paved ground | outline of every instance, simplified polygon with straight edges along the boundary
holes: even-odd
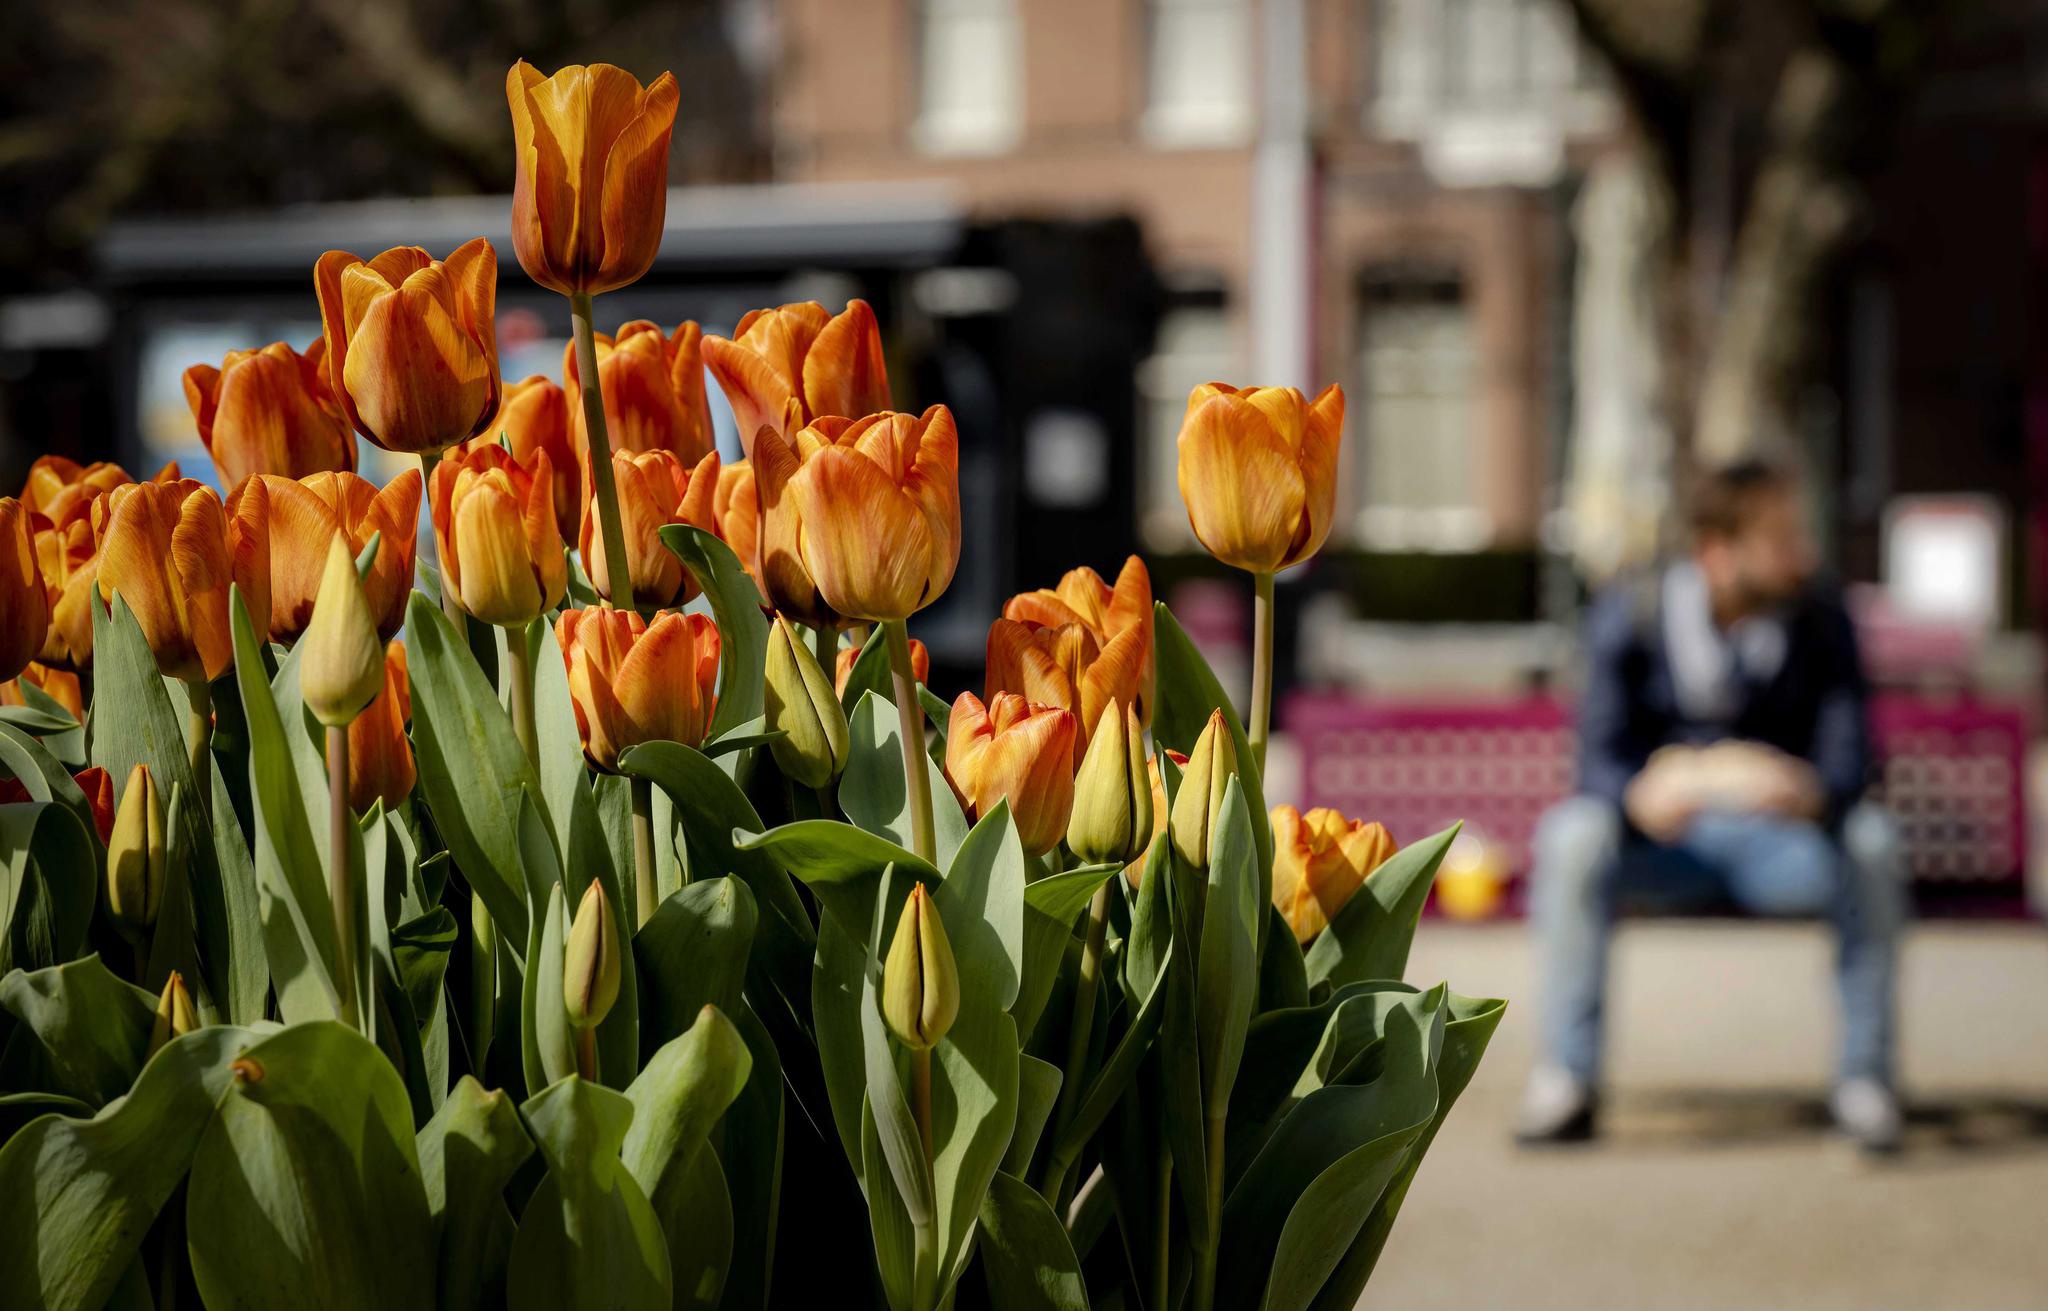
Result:
[[[1533,1051],[1527,943],[1520,927],[1462,928],[1425,923],[1407,976],[1416,983],[1448,978],[1459,992],[1516,998],[1481,1071],[1429,1155],[1363,1305],[1378,1308],[1640,1308],[1991,1309],[2048,1307],[2048,932],[2019,926],[1958,925],[1918,930],[1908,945],[1902,995],[1903,1073],[1912,1108],[1908,1149],[1896,1164],[1868,1166],[1826,1135],[1823,1102],[1833,1021],[1826,936],[1816,926],[1631,924],[1618,942],[1608,1137],[1596,1146],[1528,1154],[1508,1144],[1510,1117]]]

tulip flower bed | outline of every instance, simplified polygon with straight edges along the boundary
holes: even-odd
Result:
[[[1180,484],[1201,542],[1254,579],[1259,618],[1253,698],[1243,721],[1133,558],[1110,584],[1086,566],[993,616],[983,693],[935,698],[908,623],[948,587],[960,553],[959,440],[946,408],[896,413],[874,315],[798,304],[748,314],[730,340],[636,323],[597,333],[592,298],[641,276],[659,240],[675,86],[600,65],[545,77],[522,63],[507,78],[519,154],[513,230],[526,273],[570,302],[565,385],[497,376],[492,247],[323,256],[313,277],[325,335],[303,355],[280,343],[187,373],[195,418],[231,490],[44,458],[0,518],[0,772],[13,776],[0,818],[0,1308],[181,1305],[323,1307],[1351,1307],[1366,1284],[1424,1152],[1477,1064],[1504,1006],[1399,981],[1447,832],[1396,849],[1380,826],[1264,804],[1274,572],[1313,556],[1329,530],[1343,395],[1205,385],[1190,398]],[[739,416],[749,458],[721,466],[705,408],[706,366]],[[352,434],[421,462],[380,489],[355,474]],[[414,540],[423,497],[439,572]]]

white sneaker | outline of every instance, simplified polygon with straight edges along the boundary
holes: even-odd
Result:
[[[1830,1099],[1830,1109],[1837,1128],[1866,1152],[1880,1155],[1896,1152],[1901,1144],[1903,1119],[1897,1098],[1886,1084],[1875,1078],[1859,1077],[1845,1080],[1837,1085]]]
[[[1545,1064],[1533,1070],[1525,1090],[1517,1122],[1516,1141],[1531,1146],[1587,1141],[1596,1134],[1597,1094],[1590,1084],[1560,1067]]]

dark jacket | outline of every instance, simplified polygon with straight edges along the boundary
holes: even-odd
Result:
[[[1731,721],[1706,723],[1690,720],[1679,707],[1666,651],[1659,587],[1651,580],[1617,586],[1597,599],[1587,616],[1587,677],[1580,709],[1579,789],[1620,803],[1626,786],[1656,749],[1669,744],[1701,745],[1734,737],[1769,744],[1812,763],[1827,795],[1827,820],[1832,825],[1862,793],[1874,767],[1866,710],[1868,690],[1852,621],[1833,592],[1817,587],[1787,611],[1784,658],[1768,681],[1744,683],[1740,703]]]

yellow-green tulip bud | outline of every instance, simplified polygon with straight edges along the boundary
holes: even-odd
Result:
[[[1221,710],[1214,711],[1191,752],[1172,806],[1169,824],[1172,845],[1179,858],[1194,868],[1207,869],[1214,827],[1218,820],[1228,780],[1236,774],[1237,760],[1235,745]]]
[[[1099,720],[1076,779],[1074,804],[1067,832],[1067,843],[1075,855],[1090,863],[1127,862],[1141,854],[1150,841],[1153,821],[1152,800],[1142,730],[1134,708],[1112,699]]]
[[[321,723],[329,727],[346,727],[383,690],[385,649],[345,538],[338,531],[330,542],[311,621],[300,640],[300,681],[303,700]]]
[[[571,924],[564,955],[564,1004],[571,1022],[579,1028],[594,1028],[605,1018],[617,998],[621,980],[620,947],[615,917],[599,882],[593,879],[583,896]]]
[[[784,774],[797,783],[814,788],[824,787],[845,767],[849,749],[849,726],[831,679],[786,619],[777,616],[769,635],[764,696],[765,725],[771,731],[779,730],[785,735],[770,742],[771,753]]]
[[[172,1040],[194,1031],[200,1026],[191,997],[178,971],[171,971],[160,996],[147,1053],[153,1055]]]
[[[922,883],[912,888],[898,922],[884,965],[881,1000],[884,1019],[899,1039],[914,1050],[930,1049],[945,1035],[958,1015],[959,983],[956,963],[940,916]]]
[[[137,763],[131,771],[117,812],[109,846],[107,865],[107,903],[110,919],[125,938],[136,942],[153,926],[160,904],[168,862],[164,806],[153,776],[145,764]]]

